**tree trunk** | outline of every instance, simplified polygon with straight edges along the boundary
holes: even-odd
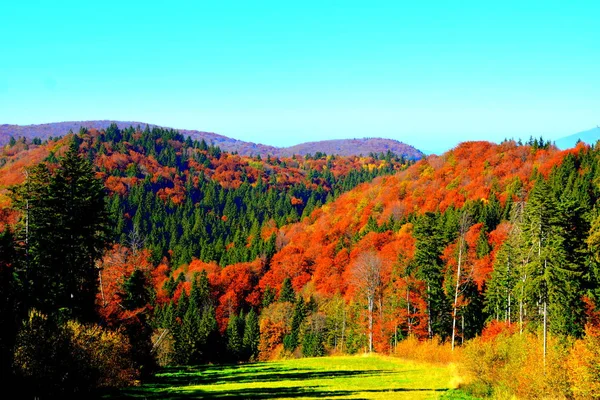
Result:
[[[454,295],[453,314],[452,331],[451,348],[453,352],[455,345],[456,322],[458,303],[458,298],[460,286],[461,273],[462,253],[462,243],[463,237],[461,236],[459,243],[459,250],[457,270],[456,279],[455,291]]]
[[[410,314],[410,301],[409,294],[408,277],[407,279],[407,292],[406,296],[407,306],[407,319],[408,335],[410,335],[412,330]]]
[[[430,289],[430,285],[428,282],[427,287],[427,291],[428,297],[427,304],[428,324],[428,336],[431,340],[433,336],[432,331],[431,312],[431,300]]]
[[[369,353],[372,353],[373,349],[373,318],[374,300],[371,296],[368,300],[368,313],[369,335]]]
[[[547,344],[547,302],[548,301],[544,300],[543,305],[543,355],[544,367],[546,366]]]
[[[465,329],[464,313],[462,316],[462,321],[461,338],[461,345],[464,345]]]
[[[343,313],[342,325],[341,340],[341,345],[340,343],[341,352],[345,351],[344,350],[344,341],[346,322],[346,316],[345,307],[344,305],[342,309]]]
[[[543,351],[544,367],[546,366],[547,344],[547,330],[548,326],[547,321],[547,296],[546,291],[547,293],[546,287],[544,287],[544,291],[543,312]],[[544,276],[547,266],[547,260],[544,260]]]

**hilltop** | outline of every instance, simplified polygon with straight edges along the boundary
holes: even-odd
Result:
[[[265,156],[269,155],[278,157],[296,155],[303,155],[321,153],[346,156],[353,155],[367,155],[371,153],[387,153],[388,150],[409,159],[416,160],[425,156],[422,152],[407,144],[392,139],[374,138],[330,140],[304,143],[289,147],[277,147],[234,139],[216,133],[185,129],[176,129],[181,135],[189,136],[194,140],[203,140],[218,147],[227,152],[235,152],[244,156],[257,155]],[[69,131],[78,132],[81,127],[99,130],[106,129],[113,123],[120,129],[125,129],[131,127],[143,129],[147,126],[151,128],[161,126],[140,122],[124,121],[100,120],[98,121],[75,121],[51,123],[35,125],[0,125],[0,146],[8,143],[11,136],[16,139],[22,137],[29,139],[38,138],[42,140],[63,135]]]

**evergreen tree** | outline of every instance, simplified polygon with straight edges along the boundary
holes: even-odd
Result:
[[[7,384],[11,384],[14,371],[13,364],[13,351],[22,314],[21,305],[19,299],[22,296],[19,290],[15,272],[19,268],[17,256],[14,246],[14,239],[11,232],[8,229],[0,233],[0,325],[2,328],[0,330],[0,376],[6,379]]]
[[[200,358],[200,347],[205,337],[199,337],[199,329],[201,322],[201,316],[195,302],[189,302],[189,304],[184,315],[175,343],[175,359],[178,364],[189,364],[197,362]]]
[[[282,283],[279,295],[279,301],[285,302],[289,302],[294,303],[296,299],[295,293],[293,288],[292,285],[290,277],[286,277]]]
[[[73,141],[53,175],[43,163],[35,167],[29,173],[26,182],[15,190],[15,204],[23,213],[22,234],[24,246],[21,250],[25,259],[24,268],[22,276],[28,297],[27,307],[34,307],[49,315],[60,312],[74,318],[89,322],[95,319],[95,299],[98,288],[98,277],[95,262],[101,255],[107,243],[107,214],[105,209],[104,190],[102,182],[96,178],[91,165],[86,159],[78,155],[77,141]]]
[[[269,286],[267,284],[267,286],[264,291],[263,296],[262,303],[262,307],[265,308],[267,307],[275,301],[276,294],[274,290]]]
[[[427,213],[418,220],[415,226],[414,233],[416,240],[416,249],[414,258],[414,262],[417,267],[419,277],[426,282],[426,293],[428,324],[428,332],[430,338],[436,335],[446,337],[450,331],[451,322],[449,317],[450,315],[450,304],[442,286],[443,278],[441,255],[445,242],[439,218],[433,213]]]
[[[227,327],[226,331],[227,341],[227,350],[231,359],[235,361],[239,361],[243,356],[244,350],[243,341],[245,324],[245,320],[242,311],[239,316],[234,313],[230,316]]]
[[[245,358],[252,361],[257,359],[258,355],[258,351],[260,339],[260,332],[258,316],[254,310],[255,309],[251,309],[246,316],[245,321],[244,327],[243,342],[243,346],[245,354]]]
[[[146,275],[141,270],[137,269],[123,282],[122,290],[119,295],[122,299],[122,306],[128,310],[134,310],[145,306],[151,302],[151,295],[150,282],[148,282]]]
[[[292,319],[291,326],[291,333],[284,338],[284,348],[289,351],[294,351],[299,344],[300,327],[306,316],[306,306],[303,297],[299,296],[298,300],[295,305],[294,312]]]

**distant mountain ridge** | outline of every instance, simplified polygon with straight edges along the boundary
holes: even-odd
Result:
[[[559,149],[563,150],[574,147],[577,143],[578,139],[586,143],[591,145],[596,143],[600,138],[600,126],[595,127],[595,128],[577,133],[572,135],[555,140],[555,144]]]
[[[228,152],[237,152],[241,155],[256,155],[289,156],[295,154],[305,155],[319,152],[344,156],[355,155],[367,155],[371,153],[386,153],[390,151],[396,154],[401,155],[409,159],[417,160],[424,157],[424,153],[409,145],[393,139],[375,138],[348,139],[330,140],[302,143],[294,146],[286,147],[278,147],[239,140],[214,133],[194,130],[172,128],[182,134],[196,140],[204,140],[209,144],[213,144]],[[7,144],[11,136],[15,138],[24,137],[30,140],[36,137],[45,140],[51,137],[63,136],[71,130],[76,133],[81,127],[99,129],[105,129],[114,123],[121,129],[140,126],[142,129],[147,125],[151,128],[159,125],[130,121],[96,120],[98,121],[73,121],[31,125],[0,125],[0,146]]]

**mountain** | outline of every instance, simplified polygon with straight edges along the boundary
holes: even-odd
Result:
[[[390,151],[396,154],[401,154],[410,159],[420,159],[425,155],[413,147],[398,141],[392,139],[376,138],[364,138],[360,139],[328,140],[302,143],[294,146],[279,149],[279,154],[290,156],[296,154],[303,155],[310,154],[314,154],[319,151],[323,153],[345,156],[362,154],[367,155],[371,153],[386,153]]]
[[[35,125],[0,125],[0,146],[9,142],[11,136],[15,138],[24,137],[30,140],[34,138],[39,138],[45,140],[51,137],[56,137],[66,135],[69,131],[78,132],[81,127],[100,130],[106,129],[112,124],[116,124],[119,129],[125,129],[131,127],[139,127],[143,128],[147,125],[151,128],[160,126],[143,122],[127,121],[98,120],[94,121],[74,121],[51,123]],[[237,151],[242,155],[275,153],[277,148],[270,146],[241,141],[213,133],[194,130],[178,130],[181,134],[189,136],[198,141],[204,140],[209,144],[213,144],[219,146],[222,150],[230,152]]]
[[[282,148],[239,140],[220,135],[216,133],[184,129],[176,129],[183,135],[189,136],[193,139],[199,141],[203,140],[208,144],[212,144],[228,152],[236,152],[242,155],[270,155],[278,157],[296,155],[304,155],[318,153],[333,154],[345,156],[354,155],[367,155],[371,153],[385,153],[389,151],[412,160],[417,160],[425,156],[422,152],[411,146],[392,139],[372,138],[333,140],[310,142]],[[0,146],[9,143],[11,137],[15,138],[24,137],[30,140],[34,138],[46,139],[65,135],[70,131],[78,132],[81,127],[100,130],[108,128],[113,122],[120,129],[125,129],[129,127],[159,127],[158,125],[127,121],[97,120],[99,121],[74,121],[42,124],[36,125],[0,125]]]
[[[578,140],[580,140],[586,143],[591,145],[596,143],[600,138],[600,127],[597,127],[589,130],[580,132],[566,137],[561,138],[555,141],[556,146],[560,149],[566,149],[571,148],[575,146]]]

